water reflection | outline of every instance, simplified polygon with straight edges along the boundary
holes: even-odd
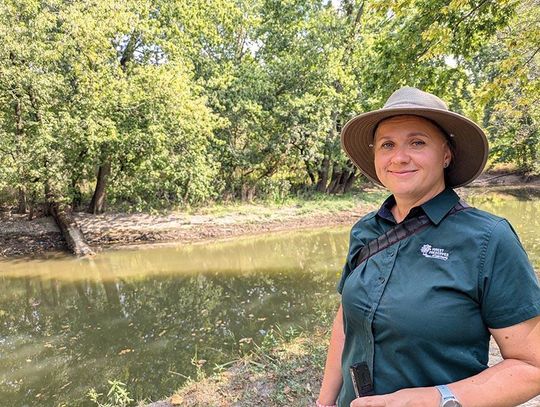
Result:
[[[196,377],[195,361],[206,360],[205,369],[210,372],[214,365],[234,360],[242,349],[249,346],[250,338],[259,343],[271,325],[312,327],[324,313],[336,306],[335,286],[347,248],[348,227],[244,239],[218,243],[105,252],[92,259],[77,260],[66,256],[47,260],[0,261],[0,388],[1,406],[71,406],[90,405],[85,393],[92,387],[105,392],[107,380],[118,379],[126,382],[133,397],[158,399],[175,391],[187,376]],[[540,262],[540,239],[538,235],[540,202],[509,199],[507,195],[490,194],[469,199],[472,204],[509,218],[521,237],[537,269]]]
[[[1,276],[18,277],[38,277],[43,280],[50,279],[59,279],[65,281],[95,279],[100,281],[127,277],[132,278],[145,278],[150,275],[193,274],[210,271],[231,275],[240,275],[255,269],[270,273],[283,271],[283,267],[290,268],[322,267],[328,269],[337,266],[327,256],[333,259],[337,256],[340,260],[344,256],[343,247],[346,243],[347,227],[336,229],[322,229],[314,232],[288,233],[277,234],[267,237],[248,238],[214,243],[207,243],[188,245],[165,245],[161,247],[142,247],[136,250],[123,250],[107,252],[90,259],[74,259],[68,256],[63,256],[52,260],[46,259],[26,260],[10,262],[0,261]]]
[[[342,229],[303,234],[293,234],[208,245],[104,253],[91,260],[62,259],[11,264],[4,262],[1,278],[3,289],[0,295],[0,316],[3,328],[1,340],[0,377],[2,398],[6,405],[85,405],[87,388],[102,386],[109,379],[125,380],[135,398],[158,398],[175,390],[183,380],[182,376],[195,376],[196,370],[191,358],[208,360],[206,369],[236,358],[242,346],[249,346],[250,337],[258,341],[273,324],[303,326],[313,325],[321,305],[331,306],[337,299],[331,297],[347,243],[347,231]]]

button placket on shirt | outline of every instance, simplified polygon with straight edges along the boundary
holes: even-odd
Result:
[[[375,314],[385,289],[395,265],[395,261],[398,253],[401,242],[399,242],[379,253],[378,255],[383,257],[378,262],[380,266],[379,270],[379,274],[372,287],[372,303],[369,318],[369,323],[371,327],[369,331],[369,336],[367,341],[370,347],[370,351],[368,353],[368,358],[367,362],[373,373],[374,347],[374,341],[372,325]]]

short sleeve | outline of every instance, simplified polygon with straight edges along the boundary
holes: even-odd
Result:
[[[340,279],[337,286],[337,290],[341,295],[343,288],[344,284],[347,278],[355,268],[354,264],[353,264],[357,255],[360,251],[363,248],[364,244],[357,234],[359,224],[356,224],[352,229],[350,234],[349,243],[349,248],[347,256]]]
[[[537,277],[525,251],[522,246],[517,235],[509,223],[505,220],[500,220],[494,226],[488,239],[481,249],[481,263],[479,277],[479,284],[482,314],[483,319],[487,326],[495,329],[508,327],[540,315],[540,288]]]
[[[343,287],[346,279],[351,272],[348,262],[346,262],[343,268],[341,276],[337,286],[337,290],[339,294],[342,294]]]

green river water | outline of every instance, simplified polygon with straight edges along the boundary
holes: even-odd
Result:
[[[255,343],[260,343],[273,326],[282,329],[307,329],[320,322],[320,317],[336,306],[338,299],[335,288],[347,248],[348,228],[332,228],[239,239],[233,241],[177,246],[168,246],[104,252],[91,259],[74,259],[66,256],[39,260],[0,261],[0,406],[92,406],[86,393],[92,387],[104,393],[108,387],[107,380],[117,379],[125,382],[132,397],[156,400],[174,392],[188,376],[195,378],[197,373],[196,361],[205,360],[203,368],[210,373],[215,365],[230,362]],[[519,234],[537,271],[540,267],[540,239],[537,232],[540,222],[540,200],[502,196],[491,193],[485,197],[469,198],[469,203],[509,219]]]

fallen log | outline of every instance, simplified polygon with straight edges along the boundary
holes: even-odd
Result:
[[[94,252],[87,243],[82,232],[76,223],[72,215],[70,207],[62,206],[55,202],[50,205],[51,212],[67,244],[70,251],[77,256],[87,256],[94,255]]]

